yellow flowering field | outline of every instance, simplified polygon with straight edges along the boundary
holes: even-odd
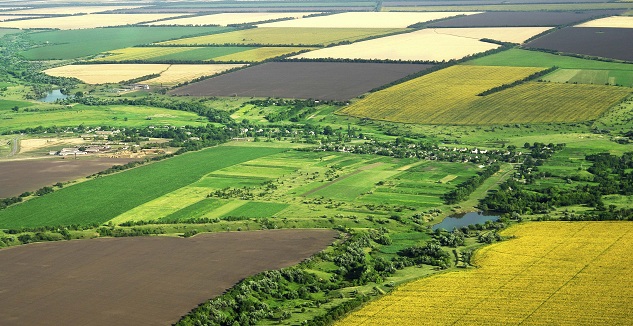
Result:
[[[541,222],[518,225],[504,231],[504,235],[515,235],[514,239],[488,246],[478,251],[473,262],[479,267],[468,270],[449,272],[420,280],[401,286],[393,292],[353,313],[337,324],[341,326],[356,325],[504,325],[510,324],[537,325],[629,325],[633,323],[633,274],[629,272],[633,264],[633,255],[627,255],[633,248],[633,222]]]

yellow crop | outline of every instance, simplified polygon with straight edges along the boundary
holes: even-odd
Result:
[[[451,272],[419,280],[402,286],[390,294],[365,306],[337,324],[341,326],[354,325],[501,325],[514,324],[537,325],[630,325],[633,320],[633,275],[629,272],[633,262],[633,255],[627,255],[633,248],[633,222],[541,222],[516,226],[504,232],[517,238],[486,247],[476,253],[474,258],[478,268],[466,271]]]

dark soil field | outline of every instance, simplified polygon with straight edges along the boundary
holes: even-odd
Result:
[[[571,27],[559,30],[536,39],[526,44],[526,47],[531,48],[552,50],[560,52],[580,54],[629,61],[633,61],[633,29],[629,28],[607,28]]]
[[[443,27],[447,28],[454,27],[506,27],[555,26],[566,25],[588,20],[595,17],[615,15],[621,12],[620,10],[596,10],[592,11],[566,12],[488,12],[449,19],[434,23],[429,25],[431,27]]]
[[[0,325],[170,325],[199,304],[222,293],[243,278],[263,271],[291,266],[323,249],[334,240],[337,233],[331,230],[270,230],[264,231],[202,234],[189,239],[162,237],[115,238],[41,243],[0,250]]]
[[[70,158],[62,159],[57,157],[56,159],[0,161],[0,198],[17,196],[26,191],[34,191],[44,186],[50,186],[58,182],[66,182],[81,178],[107,169],[115,165],[122,165],[136,159],[98,158],[84,158],[77,160]]]
[[[210,96],[244,96],[316,99],[325,100],[348,100],[378,87],[431,67],[433,65],[417,64],[356,63],[298,62],[275,62],[255,66],[181,87],[170,92],[173,95]]]
[[[612,0],[461,0],[463,1],[455,0],[448,1],[444,0],[418,0],[413,1],[383,1],[383,7],[392,7],[403,6],[407,7],[416,6],[448,6],[446,5],[455,6],[485,5],[523,4],[541,4],[545,3],[552,4],[579,3],[605,3],[612,2]]]

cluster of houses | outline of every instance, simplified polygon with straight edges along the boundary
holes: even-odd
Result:
[[[80,147],[67,148],[63,148],[59,151],[50,151],[48,155],[63,156],[67,156],[71,155],[75,156],[79,155],[96,154],[100,152],[105,152],[110,150],[112,146],[106,145],[100,145],[96,146]]]

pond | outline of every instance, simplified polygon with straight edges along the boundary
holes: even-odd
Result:
[[[486,215],[486,213],[478,212],[471,212],[457,216],[451,216],[447,217],[440,223],[433,225],[432,229],[435,230],[442,228],[449,231],[455,228],[460,228],[464,226],[472,225],[477,224],[483,224],[487,221],[495,221],[499,219],[499,216],[493,215]]]
[[[58,89],[54,90],[53,90],[46,95],[47,96],[38,100],[40,101],[50,103],[52,103],[59,99],[61,100],[65,99],[69,96],[64,94]]]

